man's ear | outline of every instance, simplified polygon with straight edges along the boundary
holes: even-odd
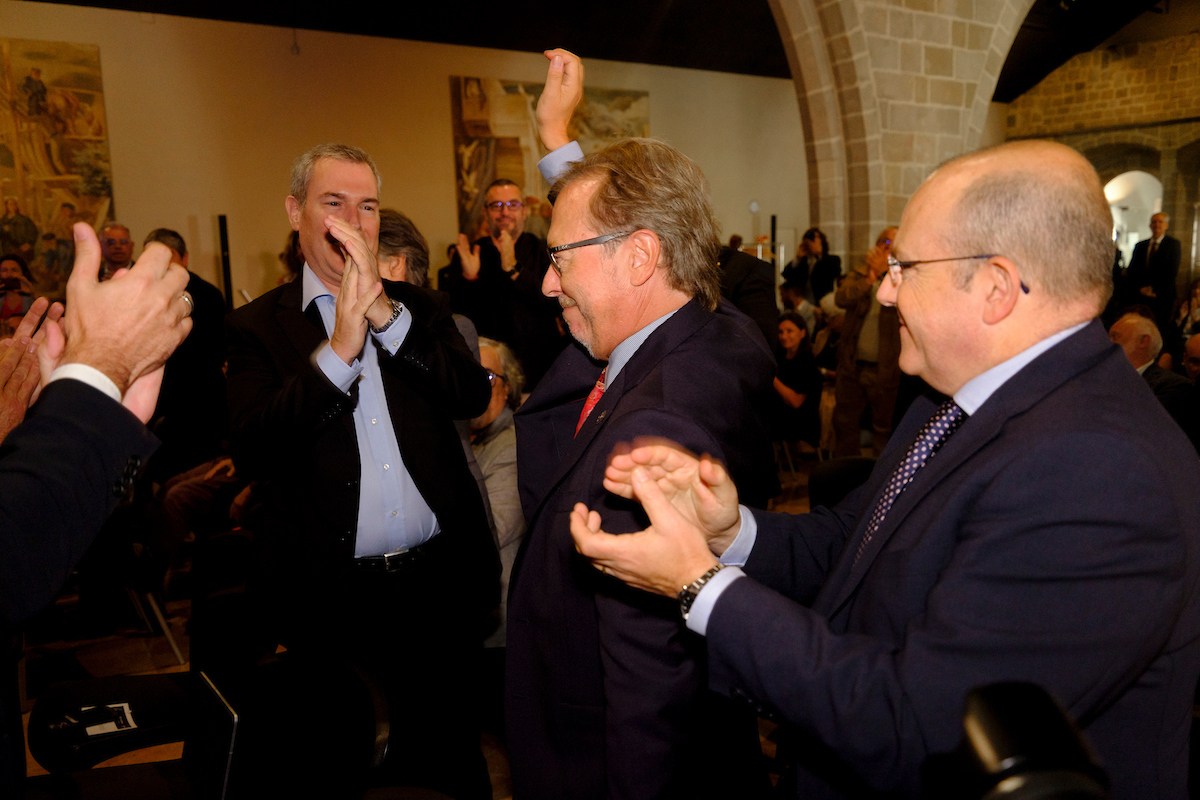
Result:
[[[630,269],[630,281],[633,286],[639,287],[645,284],[653,274],[659,262],[661,244],[656,234],[649,230],[641,229],[630,235],[628,246],[631,260]]]
[[[302,206],[294,197],[289,195],[285,200],[285,208],[293,231],[299,231],[299,226]]]
[[[976,273],[975,280],[984,282],[983,290],[985,294],[984,299],[983,322],[988,325],[995,325],[1005,320],[1012,312],[1018,299],[1024,292],[1018,270],[1013,262],[1002,256],[994,256],[986,261]]]

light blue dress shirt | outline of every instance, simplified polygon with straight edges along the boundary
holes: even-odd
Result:
[[[745,565],[756,540],[757,522],[747,506],[739,506],[741,523],[737,537],[719,560],[727,566],[713,577],[696,596],[686,623],[688,628],[701,635],[705,634],[709,618],[721,593],[738,578],[745,577],[740,567]],[[1037,357],[1056,344],[1084,328],[1089,322],[1084,322],[1050,336],[965,383],[954,396],[955,402],[969,415],[973,414],[1007,381]]]
[[[557,177],[564,172],[569,164],[583,159],[584,155],[580,146],[577,141],[572,141],[567,144],[551,152],[537,163],[538,169],[546,180],[552,185]]]
[[[358,384],[358,400],[353,413],[361,469],[355,557],[383,555],[410,549],[430,539],[440,531],[436,516],[420,494],[401,455],[379,368],[378,347],[394,356],[403,343],[412,325],[412,314],[403,306],[399,317],[381,333],[371,331],[358,358],[348,365],[333,351],[328,340],[320,346],[313,357],[317,367],[337,388],[348,393],[354,384]],[[302,272],[303,290],[302,309],[315,302],[327,333],[335,327],[336,299],[306,264]]]

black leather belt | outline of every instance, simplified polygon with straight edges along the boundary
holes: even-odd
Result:
[[[354,562],[356,569],[370,572],[393,573],[403,570],[421,561],[429,555],[430,545],[434,540],[430,540],[418,546],[401,552],[375,556],[355,557]]]

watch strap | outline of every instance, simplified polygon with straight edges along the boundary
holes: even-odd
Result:
[[[683,587],[677,596],[680,606],[682,619],[687,620],[692,606],[701,589],[721,570],[727,565],[718,563],[690,584]]]

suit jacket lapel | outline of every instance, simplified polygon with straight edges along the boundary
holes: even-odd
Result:
[[[899,496],[856,562],[854,558],[870,515],[886,482],[912,442],[910,437],[896,450],[883,473],[879,469],[872,477],[875,483],[869,504],[863,507],[856,531],[825,586],[814,603],[814,609],[833,615],[850,599],[873,562],[891,536],[920,502],[948,476],[1000,434],[1008,420],[1026,411],[1059,386],[1100,361],[1113,346],[1098,320],[1041,354],[998,389],[928,461]],[[926,398],[925,405],[913,409],[921,415],[920,424],[933,414],[933,404]],[[909,425],[904,427],[915,435],[916,426]]]
[[[310,313],[316,316],[313,321],[301,306],[303,295],[302,280],[298,278],[290,283],[279,296],[276,308],[276,319],[289,340],[306,362],[320,343],[328,337],[314,303]]]
[[[651,334],[611,383],[576,436],[575,427],[585,399],[599,376],[600,366],[582,356],[582,347],[569,347],[551,369],[554,381],[543,380],[526,403],[517,413],[517,419],[525,418],[526,425],[550,425],[550,432],[541,431],[538,439],[551,434],[561,459],[547,481],[539,486],[527,486],[522,491],[522,504],[527,510],[526,519],[530,522],[552,491],[571,471],[606,424],[623,395],[638,384],[664,357],[711,319],[712,315],[704,310],[693,299]],[[518,429],[518,447],[520,452],[522,435]],[[529,458],[538,456],[530,451]]]

